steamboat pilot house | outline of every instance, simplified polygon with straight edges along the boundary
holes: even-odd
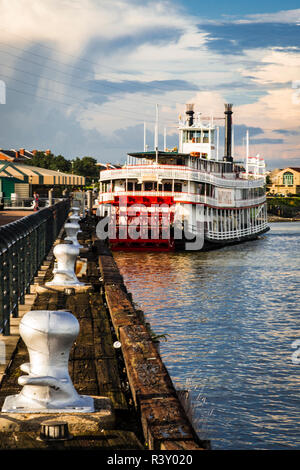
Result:
[[[218,131],[212,119],[201,118],[201,113],[194,113],[193,105],[187,105],[185,119],[179,121],[179,149],[147,151],[128,154],[127,162],[123,167],[104,170],[100,173],[99,216],[109,215],[114,227],[110,232],[110,240],[112,249],[153,250],[194,249],[192,239],[204,233],[204,247],[209,247],[244,241],[255,238],[268,230],[266,209],[264,165],[261,160],[250,174],[248,164],[244,165],[234,162],[231,154],[232,120],[232,104],[225,104],[225,157],[218,159]]]

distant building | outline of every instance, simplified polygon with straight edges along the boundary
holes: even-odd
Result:
[[[267,189],[270,194],[280,194],[284,195],[293,194],[297,195],[300,194],[300,167],[289,167],[284,169],[277,169],[270,172],[268,176],[269,176],[270,182],[267,186]]]
[[[16,160],[14,161],[0,161],[0,190],[5,198],[10,198],[12,193],[16,194],[20,198],[24,198],[31,197],[33,191],[37,191],[40,195],[45,194],[46,196],[49,188],[56,186],[68,187],[66,186],[76,187],[85,186],[85,177],[80,176],[27,165]]]
[[[34,154],[23,148],[22,148],[18,150],[12,149],[8,150],[0,149],[0,161],[2,160],[12,162],[19,162],[31,159],[32,158]]]
[[[2,160],[14,162],[20,162],[32,159],[32,158],[37,152],[37,150],[35,150],[29,151],[24,148],[20,148],[19,150],[12,149],[8,150],[0,149],[0,161]],[[51,154],[51,152],[48,148],[46,151],[42,151],[46,156]]]

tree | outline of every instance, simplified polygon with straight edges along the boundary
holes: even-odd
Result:
[[[99,172],[99,168],[96,164],[97,160],[91,157],[86,156],[82,158],[76,158],[72,163],[72,172],[77,175],[86,177],[87,179],[91,181],[93,179],[98,179]]]
[[[65,159],[62,155],[57,155],[59,156],[53,156],[52,160],[51,158],[50,166],[49,168],[53,170],[60,171],[64,173],[71,173],[72,169],[72,165],[70,160]]]
[[[33,156],[31,159],[26,160],[22,161],[22,164],[26,164],[30,166],[35,166],[37,167],[49,169],[50,167],[52,157],[53,159],[53,154],[45,155],[45,153],[41,151],[37,151]]]
[[[268,174],[266,177],[266,184],[268,185],[272,184],[272,181],[270,176]]]
[[[31,159],[21,162],[30,166],[34,166],[42,168],[49,169],[56,171],[60,170],[59,171],[67,173],[71,173],[72,168],[71,161],[66,159],[61,155],[56,156],[51,153],[46,154],[42,151],[37,151]]]

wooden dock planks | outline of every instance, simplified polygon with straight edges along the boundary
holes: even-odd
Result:
[[[116,335],[120,341],[129,384],[135,405],[140,417],[145,441],[149,450],[201,450],[209,447],[207,442],[200,441],[187,417],[178,397],[170,377],[153,342],[145,321],[140,312],[136,311],[128,294],[125,287],[118,277],[118,268],[114,260],[106,253],[102,256],[100,247],[99,262],[104,285],[104,293],[111,319]],[[113,279],[119,279],[115,284]]]

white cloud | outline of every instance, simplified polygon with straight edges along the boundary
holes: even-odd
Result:
[[[237,20],[234,22],[241,23],[298,23],[300,20],[300,9],[294,9],[292,10],[282,10],[277,12],[271,13],[273,12],[262,14],[251,14],[247,15],[242,19]]]
[[[90,79],[105,79],[114,81],[116,89],[120,80],[139,80],[146,83],[155,80],[186,80],[198,85],[201,91],[178,90],[159,95],[140,93],[110,93],[109,102],[102,104],[82,104],[88,95],[87,91],[76,89],[67,77],[58,74],[58,80],[65,82],[65,86],[56,83],[51,89],[71,95],[79,96],[77,104],[62,109],[69,120],[73,117],[75,124],[79,122],[83,130],[95,130],[116,140],[118,130],[139,124],[146,120],[150,128],[154,121],[156,101],[160,104],[160,127],[167,126],[169,135],[174,132],[178,115],[183,113],[185,102],[194,102],[196,109],[207,115],[211,113],[222,116],[225,102],[232,91],[228,88],[220,92],[220,86],[240,81],[250,74],[252,81],[267,90],[268,94],[250,103],[235,107],[234,122],[250,126],[276,129],[294,127],[299,117],[300,107],[293,107],[291,101],[293,89],[268,90],[268,85],[300,79],[298,73],[300,62],[300,54],[260,49],[246,51],[242,56],[233,55],[229,58],[216,54],[206,47],[207,34],[199,29],[201,18],[186,14],[171,1],[143,2],[124,0],[3,0],[0,5],[1,22],[4,26],[0,30],[0,41],[10,44],[17,48],[13,53],[20,57],[28,47],[37,43],[45,45],[44,54],[51,67],[74,73],[68,66],[76,64],[76,60],[83,57],[88,62],[81,62],[81,67],[87,69]],[[172,31],[180,31],[173,40],[134,43],[131,48],[113,47],[104,52],[99,48],[99,55],[94,51],[93,56],[86,56],[87,46],[96,39],[107,43],[128,36],[137,37],[146,31]],[[242,19],[231,20],[237,22],[300,22],[300,9],[265,15],[248,15]],[[69,102],[69,98],[45,92],[49,78],[57,78],[56,72],[45,68],[38,82],[37,92],[55,100]],[[13,68],[17,59],[8,53],[5,63]],[[261,153],[268,152],[275,146],[259,146]],[[254,98],[241,89],[243,101]],[[296,136],[286,138],[297,149]],[[21,120],[27,118],[21,108],[18,112]],[[62,62],[51,62],[51,57]],[[202,91],[209,87],[213,91]],[[24,75],[22,79],[26,81],[28,77]]]

